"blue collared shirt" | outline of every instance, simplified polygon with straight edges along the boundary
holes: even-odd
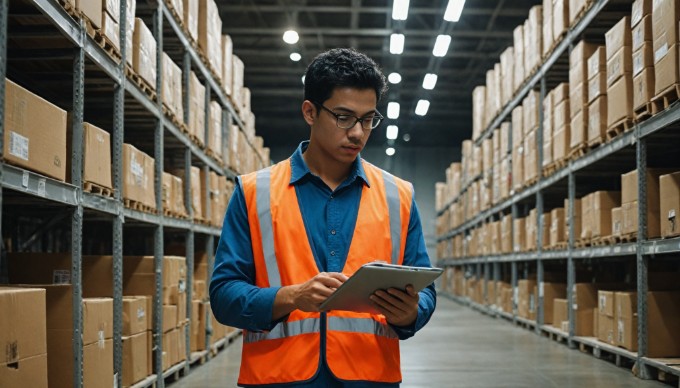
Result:
[[[248,218],[242,187],[237,183],[225,216],[221,237],[216,251],[214,271],[210,285],[211,306],[216,319],[223,324],[252,331],[271,330],[278,322],[272,320],[273,303],[279,287],[262,288],[255,286],[255,272]],[[294,185],[308,238],[319,272],[342,272],[353,235],[363,186],[370,186],[359,157],[355,160],[349,177],[333,191],[317,176],[311,173],[302,156],[310,142],[306,141],[301,143],[290,159],[292,172],[290,184]],[[404,265],[427,267],[431,266],[425,246],[419,214],[414,198],[409,223],[404,256]],[[392,326],[401,340],[411,337],[428,322],[436,306],[436,294],[433,284],[420,292],[419,309],[416,321],[409,327]],[[324,352],[322,352],[320,372],[310,381],[296,386],[305,387],[396,387],[399,385],[364,382],[343,383],[334,378],[326,366]],[[325,349],[325,335],[322,335],[321,349]],[[325,333],[324,324],[321,333]]]

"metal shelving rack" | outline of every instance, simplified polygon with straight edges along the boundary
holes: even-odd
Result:
[[[676,104],[643,122],[635,124],[634,129],[621,135],[568,164],[548,177],[542,177],[543,148],[542,144],[543,120],[539,120],[537,143],[539,177],[537,182],[466,221],[449,232],[438,237],[439,242],[463,235],[484,223],[506,214],[512,214],[513,219],[518,218],[520,204],[525,205],[533,200],[537,210],[537,251],[473,257],[440,259],[438,266],[463,268],[480,279],[490,280],[488,267],[494,266],[493,279],[499,280],[498,265],[509,264],[511,271],[510,277],[513,290],[513,314],[504,313],[498,309],[478,304],[467,299],[446,294],[446,296],[491,316],[499,316],[532,328],[537,332],[549,332],[564,337],[571,348],[581,344],[591,347],[596,356],[603,350],[616,356],[616,365],[624,358],[636,363],[639,368],[639,378],[648,379],[653,377],[652,368],[680,376],[680,371],[667,365],[663,361],[647,358],[647,318],[648,264],[659,255],[680,254],[680,238],[647,240],[647,210],[646,173],[638,174],[638,233],[636,242],[581,248],[575,246],[574,225],[570,222],[567,249],[555,251],[542,251],[542,245],[544,195],[557,196],[556,190],[569,200],[569,220],[574,219],[574,204],[577,197],[599,188],[587,179],[597,167],[624,159],[630,163],[630,170],[647,171],[648,149],[652,141],[658,149],[666,138],[677,143],[677,137],[671,133],[680,127],[680,105]],[[567,297],[569,307],[573,304],[572,288],[575,283],[576,262],[618,258],[635,259],[638,314],[638,352],[634,353],[588,338],[574,336],[575,320],[573,310],[569,309],[569,333],[565,333],[543,324],[543,299],[539,294],[536,322],[517,317],[517,286],[520,264],[532,263],[537,271],[537,284],[542,284],[544,273],[544,263],[559,261],[567,262]],[[612,0],[598,0],[572,28],[538,69],[526,82],[475,142],[477,146],[504,122],[508,121],[512,111],[531,90],[540,89],[539,110],[543,105],[547,80],[555,78],[554,64],[568,62],[568,54],[583,36],[601,35],[621,18],[610,15],[620,13],[620,4]],[[465,192],[479,176],[475,178],[461,188],[461,193],[437,211],[440,217],[450,205],[462,199]],[[487,296],[486,281],[483,290],[485,300]],[[580,188],[577,184],[578,179],[585,181]],[[561,74],[562,81],[566,81],[566,75]],[[607,13],[609,17],[598,18]]]
[[[161,282],[163,270],[164,240],[166,229],[185,233],[187,272],[187,318],[191,318],[195,236],[205,236],[205,249],[208,255],[210,273],[214,262],[215,238],[220,236],[221,229],[193,222],[190,191],[189,166],[200,165],[206,172],[211,170],[228,179],[234,179],[237,173],[221,166],[188,138],[163,114],[161,89],[163,72],[158,71],[156,89],[158,93],[156,101],[152,100],[125,76],[126,52],[126,1],[120,1],[120,63],[116,62],[87,34],[83,21],[73,19],[56,0],[24,0],[22,6],[28,5],[34,8],[32,16],[51,26],[71,44],[73,52],[72,113],[73,150],[83,150],[83,121],[88,91],[87,82],[93,67],[98,74],[103,74],[112,85],[112,119],[111,126],[113,199],[82,191],[82,152],[73,152],[71,164],[71,183],[62,182],[16,166],[0,163],[0,203],[4,202],[4,194],[8,192],[22,197],[24,201],[37,201],[61,208],[71,217],[71,228],[73,303],[73,317],[74,385],[82,388],[82,339],[80,334],[82,325],[82,268],[84,212],[92,212],[112,223],[114,290],[114,366],[115,386],[122,386],[122,312],[123,236],[126,223],[146,226],[153,230],[153,251],[156,274],[156,292],[154,296],[153,346],[154,350],[153,375],[138,383],[134,387],[164,386],[164,377],[181,369],[188,370],[192,361],[189,327],[185,325],[186,361],[162,373],[162,289]],[[155,179],[156,209],[162,209],[162,174],[167,150],[165,141],[169,139],[183,149],[184,187],[185,204],[189,213],[189,220],[164,217],[162,210],[156,214],[146,213],[124,207],[122,196],[123,177],[122,170],[122,150],[125,139],[126,109],[134,105],[135,110],[141,110],[153,124],[151,147],[155,161]],[[223,157],[227,158],[226,138],[233,122],[244,132],[244,126],[231,103],[185,35],[163,0],[137,0],[137,14],[144,18],[158,44],[156,58],[160,69],[164,39],[170,31],[170,39],[179,44],[183,53],[183,70],[193,69],[206,86],[206,113],[211,99],[218,101],[223,109],[222,120]],[[8,53],[10,0],[0,0],[0,78],[5,79],[12,53]],[[211,326],[210,313],[206,312],[206,350],[200,356],[210,358]],[[0,82],[0,117],[4,117],[5,82]],[[2,150],[4,124],[0,119],[0,154]],[[188,92],[189,76],[183,78],[183,89]],[[209,193],[206,193],[207,215],[210,216]],[[185,122],[189,113],[188,101],[185,101]],[[49,57],[45,56],[41,60],[49,62]],[[206,120],[206,135],[210,120]],[[3,267],[0,257],[0,275]]]

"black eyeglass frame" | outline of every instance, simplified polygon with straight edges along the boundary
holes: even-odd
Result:
[[[320,103],[311,101],[312,103],[322,108],[332,115],[336,118],[336,126],[341,129],[346,130],[353,128],[357,123],[362,122],[361,126],[363,130],[372,130],[376,128],[381,124],[385,117],[376,110],[374,115],[371,120],[371,127],[367,128],[364,125],[364,120],[368,119],[368,117],[358,117],[354,115],[348,114],[339,114],[334,112]],[[340,121],[342,117],[349,118],[354,118],[355,120],[352,124],[346,127],[340,125]],[[377,122],[374,126],[373,124],[377,118]]]

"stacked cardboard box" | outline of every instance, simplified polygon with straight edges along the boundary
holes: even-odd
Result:
[[[582,15],[585,10],[586,10],[587,6],[590,2],[586,0],[569,0],[569,25],[573,26],[578,19],[579,15]]]
[[[516,89],[514,82],[514,76],[515,56],[513,47],[509,47],[500,55],[502,87],[502,96],[501,105],[505,106],[512,98]]]
[[[551,91],[546,94],[543,103],[543,138],[542,136],[543,144],[543,156],[542,167],[543,171],[553,163],[553,141],[554,119],[553,115],[554,107],[553,101],[554,99],[554,91]]]
[[[637,234],[638,228],[638,172],[635,170],[621,176],[621,207],[622,235]],[[659,180],[659,176],[672,172],[668,169],[654,169],[650,168],[646,170],[647,226],[647,238],[656,238],[661,236],[660,229],[660,203]]]
[[[128,66],[133,66],[133,40],[134,32],[136,24],[136,0],[126,0],[126,19],[127,23],[126,36],[126,61]]]
[[[218,161],[222,161],[223,148],[222,131],[222,106],[216,101],[210,101],[209,122],[209,135],[207,143],[207,148]]]
[[[136,18],[135,23],[135,27],[133,35],[133,62],[132,66],[134,71],[140,76],[151,89],[156,89],[157,65],[156,57],[157,47],[157,43],[152,33],[140,18]]]
[[[598,191],[593,193],[589,194],[582,198],[582,224],[581,239],[588,241],[596,238],[610,236],[612,233],[611,210],[616,207],[620,206],[621,202],[621,192],[617,191]]]
[[[244,63],[235,53],[232,57],[232,102],[234,103],[234,107],[239,113],[242,109],[242,92],[244,85]]]
[[[574,201],[573,218],[569,216],[569,200],[567,199],[564,200],[565,217],[564,218],[564,241],[569,241],[570,225],[570,221],[574,226],[574,239],[577,240],[581,236],[582,214],[581,199],[575,198]]]
[[[6,87],[4,125],[4,143],[3,154],[6,161],[12,164],[35,171],[61,181],[66,179],[66,163],[67,113],[63,110],[7,79],[4,83]]]
[[[112,188],[111,169],[111,151],[110,134],[102,129],[95,126],[89,123],[83,123],[83,143],[84,149],[82,162],[83,168],[82,182],[91,184],[110,189]],[[69,113],[69,123],[67,127],[67,149],[68,155],[72,155],[72,134],[71,117]],[[66,159],[66,173],[67,181],[71,181],[71,164],[72,160],[70,157]]]
[[[646,108],[648,104],[654,96],[655,75],[654,71],[653,30],[651,8],[652,0],[635,0],[631,16],[633,61],[633,107],[636,112],[641,108]]]
[[[608,104],[607,101],[607,85],[606,48],[600,45],[588,59],[588,145],[595,145],[603,143],[606,137]]]
[[[527,77],[525,70],[524,32],[524,25],[520,25],[515,28],[513,32],[514,46],[514,81],[515,91],[521,87],[524,83]]]
[[[543,36],[542,31],[543,27],[543,7],[540,5],[535,5],[530,9],[528,18],[524,26],[525,61],[525,71],[532,73],[538,67],[541,62],[543,50]]]
[[[501,227],[500,225],[501,233],[501,254],[507,254],[512,252],[512,242],[513,244],[512,237],[512,216],[508,214],[503,217],[501,221]]]
[[[660,176],[659,180],[660,190],[660,213],[661,233],[662,237],[672,237],[680,235],[680,223],[678,217],[680,214],[680,172]]]
[[[589,90],[587,77],[588,67],[588,60],[596,50],[597,46],[582,40],[574,48],[570,54],[569,86],[570,88],[570,113],[571,125],[570,148],[571,152],[585,148],[587,144],[588,137],[587,132],[588,124],[588,102]]]
[[[569,83],[562,83],[553,91],[553,102],[554,106],[553,117],[554,122],[553,133],[553,160],[556,162],[562,161],[568,157],[570,150],[570,139],[571,127],[570,120]]]
[[[189,86],[189,121],[188,123],[189,131],[193,136],[199,146],[203,147],[206,139],[205,135],[206,129],[205,123],[206,117],[206,103],[205,99],[206,95],[206,88],[199,80],[195,73],[191,71]]]
[[[566,242],[565,237],[566,237],[565,228],[565,208],[556,208],[551,211],[550,216],[550,231],[549,236],[550,247],[554,247],[559,244]]]
[[[155,177],[155,162],[153,158],[129,144],[123,144],[123,198],[139,203],[150,208],[156,209],[155,191],[153,188]]]
[[[606,45],[607,65],[608,127],[612,127],[617,125],[623,121],[628,121],[633,119],[633,93],[632,36],[630,24],[630,17],[626,16],[605,34]]]
[[[623,225],[623,211],[622,207],[616,207],[611,209],[612,229],[612,236],[619,237],[622,235]]]
[[[163,76],[162,95],[163,102],[173,116],[183,123],[184,121],[183,97],[182,82],[182,70],[164,51],[161,62]]]
[[[518,281],[518,316],[525,319],[532,320],[536,320],[537,296],[534,292],[536,281],[531,279],[523,279]]]
[[[525,251],[526,247],[527,236],[527,232],[525,228],[526,224],[526,218],[519,218],[517,219],[513,219],[513,252],[521,252]]]
[[[37,288],[22,288],[0,287],[0,309],[3,313],[0,319],[0,345],[4,351],[4,357],[0,365],[0,386],[7,387],[25,387],[48,388],[48,368],[46,334],[46,290]]]
[[[616,340],[615,331],[616,326],[615,319],[615,312],[614,291],[598,290],[598,319],[597,338],[601,341],[612,345],[616,345]]]
[[[199,8],[199,2],[195,0],[183,0],[183,14],[185,30],[188,32],[188,36],[195,42],[197,42],[199,38],[198,34]]]
[[[477,86],[473,91],[473,139],[478,139],[486,127],[486,86]]]
[[[523,101],[523,128],[524,146],[523,159],[524,165],[523,169],[524,175],[523,181],[525,185],[536,180],[538,175],[537,131],[539,127],[539,109],[538,104],[540,99],[538,93],[532,89]]]
[[[575,320],[574,334],[577,336],[594,336],[594,320],[593,315],[597,309],[597,290],[594,284],[588,283],[575,283],[572,290],[573,302],[572,308]]]
[[[553,301],[553,315],[551,319],[552,326],[562,331],[567,332],[569,331],[568,310],[568,300],[563,298],[555,298]]]
[[[543,282],[536,286],[535,285],[534,294],[543,297],[543,306],[544,324],[548,325],[553,323],[555,308],[556,310],[555,300],[559,298],[566,298],[566,294],[567,288],[566,284],[562,283]],[[557,306],[557,308],[561,308],[561,306]]]
[[[152,371],[149,367],[152,355],[148,350],[150,345],[151,331],[152,326],[151,313],[149,309],[151,298],[147,296],[125,296],[123,299],[123,321],[122,344],[123,359],[122,376],[122,383],[124,387],[128,387],[150,375]]]
[[[223,35],[221,43],[222,49],[222,86],[224,90],[226,95],[231,97],[233,91],[232,87],[233,81],[233,41],[229,35]]]
[[[638,346],[638,341],[637,330],[638,326],[637,309],[637,292],[616,292],[614,296],[615,310],[615,323],[614,327],[615,335],[615,341],[616,345],[622,347],[636,353]]]
[[[203,53],[206,57],[209,65],[213,73],[217,76],[219,81],[222,75],[223,68],[222,65],[222,22],[218,8],[214,0],[199,0],[198,27],[198,44]]]
[[[678,68],[679,64],[678,57],[678,23],[680,20],[680,2],[673,0],[654,0],[652,14],[653,34],[654,67],[655,73],[655,95],[660,95],[676,84],[680,83],[680,76]]]
[[[553,0],[552,9],[552,17],[553,37],[556,42],[558,42],[562,40],[564,34],[568,31],[569,25],[569,6],[570,0]]]
[[[554,37],[552,24],[553,16],[553,0],[543,0],[542,4],[543,6],[543,13],[542,34],[543,44],[542,57],[544,58],[548,56],[554,43]]]
[[[516,191],[520,190],[524,185],[524,129],[523,120],[524,122],[523,108],[520,104],[512,110],[512,189]]]
[[[168,215],[180,217],[185,217],[187,213],[184,201],[184,190],[183,179],[169,173],[163,172],[162,191],[162,198],[163,210],[169,213]]]

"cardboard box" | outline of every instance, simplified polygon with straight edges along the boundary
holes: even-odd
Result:
[[[569,0],[569,24],[574,25],[576,21],[578,15],[585,10],[587,4],[587,0]]]
[[[608,316],[609,317],[614,317],[615,308],[614,297],[614,291],[598,290],[598,306],[599,314]]]
[[[562,35],[566,33],[569,27],[569,0],[553,0],[553,9],[552,7],[553,15],[552,23],[553,27],[553,36],[556,41],[561,41]]]
[[[111,17],[108,13],[104,12],[103,14],[101,31],[104,36],[113,47],[118,51],[120,50],[120,26],[118,22]]]
[[[163,171],[162,175],[161,190],[161,199],[162,207],[163,211],[171,211],[173,206],[172,189],[172,175]]]
[[[83,123],[84,146],[83,163],[83,182],[90,182],[110,189],[112,188],[111,167],[111,146],[109,133],[89,123]],[[68,158],[69,164],[67,175],[70,175],[70,158]],[[68,147],[70,150],[70,141]]]
[[[657,358],[676,357],[680,356],[680,333],[677,329],[680,325],[680,292],[674,291],[656,291],[647,293],[648,308],[647,309],[648,316],[647,329],[648,327],[647,357]]]
[[[553,160],[558,161],[564,159],[568,156],[570,151],[569,147],[570,143],[570,124],[565,124],[567,125],[557,126],[553,136]]]
[[[633,51],[637,51],[646,43],[650,44],[651,48],[649,48],[653,54],[653,32],[652,18],[651,13],[643,18],[641,23],[632,29],[632,47]]]
[[[182,215],[186,215],[187,213],[185,204],[184,199],[184,184],[182,178],[171,174],[171,186],[172,210],[176,213]]]
[[[633,27],[637,26],[641,22],[645,16],[651,15],[652,11],[652,6],[653,0],[635,0],[632,5],[631,20],[631,26]]]
[[[201,147],[205,144],[206,136],[205,134],[206,130],[205,122],[206,118],[205,100],[206,94],[205,86],[201,83],[195,73],[191,71],[189,87],[190,99],[189,122],[188,124],[189,130],[196,138],[198,143]]]
[[[588,111],[588,141],[589,143],[599,138],[601,143],[603,143],[606,137],[607,123],[607,111],[608,105],[607,100],[607,96],[604,95],[597,98],[592,102],[590,103]]]
[[[0,317],[0,344],[4,350],[4,357],[0,366],[0,382],[11,379],[22,380],[30,378],[27,374],[31,366],[36,360],[31,361],[25,369],[10,375],[10,371],[6,371],[4,365],[19,362],[22,369],[21,361],[43,355],[47,352],[46,341],[46,290],[38,288],[22,288],[0,287],[0,310],[4,312]],[[2,380],[7,376],[7,380]]]
[[[592,194],[592,210],[591,208],[592,233],[591,237],[593,238],[609,236],[612,234],[611,209],[619,207],[621,203],[620,198],[621,193],[616,191],[599,191]]]
[[[535,320],[536,306],[536,296],[533,292],[536,284],[536,280],[523,279],[518,281],[518,316],[526,319]]]
[[[570,53],[569,61],[570,65],[569,78],[569,84],[571,88],[584,84],[587,80],[588,64],[588,59],[595,53],[598,48],[598,45],[582,40],[576,44]]]
[[[184,122],[183,95],[182,69],[164,52],[162,56],[163,89],[162,94],[163,101],[170,111],[180,122]]]
[[[570,123],[571,114],[570,113],[570,104],[569,99],[566,99],[556,105],[554,111],[554,119],[555,127],[559,128],[567,123]]]
[[[66,173],[66,141],[67,133],[66,129],[67,115],[65,111],[7,79],[5,85],[4,149],[3,154],[6,161],[12,164],[29,169],[61,181],[65,181]]]
[[[556,208],[551,211],[550,221],[550,246],[554,246],[558,244],[566,241],[565,238],[566,235],[565,230],[565,208]]]
[[[222,63],[223,67],[222,74],[222,86],[227,96],[232,96],[233,70],[233,41],[229,35],[222,35]]]
[[[568,324],[568,300],[563,298],[555,298],[553,301],[553,309],[552,326],[558,329],[562,329],[562,322],[567,321]]]
[[[216,101],[210,101],[210,132],[208,140],[208,149],[214,154],[216,158],[221,159],[222,155],[222,106]]]
[[[632,73],[627,73],[610,87],[607,92],[608,100],[608,118],[607,122],[609,128],[622,120],[633,120],[633,90]]]
[[[157,43],[151,31],[140,18],[136,18],[133,40],[133,68],[138,75],[146,82],[151,89],[156,89],[156,84],[157,64],[156,60],[157,50]]]
[[[209,62],[210,66],[219,78],[222,71],[222,22],[219,10],[214,0],[199,0],[198,39],[199,48],[202,50]]]
[[[154,159],[138,150],[133,146],[128,144],[123,144],[123,198],[142,203],[150,206],[155,207],[155,193],[153,187],[155,176],[155,172],[153,168],[149,169],[149,161]]]
[[[102,24],[102,17],[103,15],[102,10],[105,10],[105,5],[102,0],[76,0],[76,10],[78,11],[88,19],[96,29],[101,28]]]
[[[564,308],[564,311],[558,311],[559,316],[562,312],[566,313],[566,306],[559,306],[555,305],[555,301],[559,298],[566,298],[567,294],[566,295],[567,288],[566,284],[560,283],[543,282],[539,287],[538,295],[543,297],[543,304],[544,324],[548,325],[553,323],[555,312],[555,310]]]
[[[612,226],[612,236],[621,236],[623,228],[623,212],[622,207],[616,207],[611,210]]]
[[[244,63],[235,53],[232,57],[233,61],[232,66],[233,72],[232,95],[232,99],[234,103],[234,106],[237,111],[240,111],[242,106],[242,91],[244,83]]]
[[[637,312],[637,292],[615,292],[615,303],[616,307],[615,314],[616,327],[615,328],[616,339],[615,344],[633,352],[637,352],[638,342],[637,329],[638,325]]]
[[[195,0],[183,0],[183,10],[184,24],[186,29],[189,33],[190,38],[197,42],[199,38],[198,35],[199,6],[199,2]]]
[[[523,101],[523,131],[525,138],[529,133],[537,128],[539,124],[539,101],[540,97],[538,92],[534,90],[530,90],[527,95]]]
[[[575,335],[580,336],[593,336],[594,332],[593,323],[593,313],[597,306],[597,291],[594,284],[588,283],[575,283],[573,289],[573,299],[574,303],[571,307],[575,314]]]
[[[126,38],[126,59],[127,65],[132,66],[133,64],[133,38],[135,26],[136,0],[126,0],[126,19],[127,23]]]
[[[582,112],[585,105],[587,108],[588,94],[588,84],[581,83],[571,87],[571,92],[569,101],[570,105],[570,115],[567,119],[573,118],[577,114]]]
[[[569,237],[569,224],[570,220],[573,221],[574,227],[574,235],[577,240],[581,235],[581,228],[582,224],[581,220],[582,218],[582,214],[581,199],[575,198],[574,202],[573,217],[572,219],[569,215],[569,203],[568,199],[564,199],[565,219],[565,241],[567,241]]]
[[[671,237],[680,235],[680,227],[677,215],[680,215],[680,172],[671,174],[661,175],[659,179],[660,185],[660,213],[661,233],[662,237]]]
[[[148,367],[147,356],[148,342],[148,335],[145,330],[134,335],[122,337],[122,352],[123,356],[122,375],[122,383],[124,387],[130,386],[152,374]]]
[[[638,181],[637,169],[628,173],[622,175],[621,181],[622,185],[623,223],[623,228],[622,233],[625,234],[637,232],[638,228],[638,188],[637,179]],[[647,238],[656,238],[661,236],[660,226],[661,222],[659,218],[660,200],[659,176],[673,171],[669,169],[648,169],[646,178],[647,184]]]
[[[525,222],[525,218],[513,219],[513,248],[514,252],[522,252],[525,250],[526,242],[526,233]]]
[[[618,51],[625,47],[632,47],[632,35],[630,21],[630,16],[624,16],[617,24],[605,33],[606,51],[607,61],[611,60]]]
[[[73,387],[73,367],[72,328],[68,330],[48,330],[47,342],[48,346],[48,379],[50,388]],[[83,386],[100,388],[110,387],[113,380],[113,339],[107,339],[83,346]]]
[[[669,47],[664,46],[657,50],[655,44],[655,63],[654,67],[655,71],[655,94],[657,95],[662,93],[675,84],[680,83],[680,77],[678,71],[678,45],[674,45]]]
[[[608,59],[607,64],[607,86],[611,86],[618,80],[633,71],[632,50],[630,46],[626,46],[621,48]]]
[[[655,0],[653,4],[652,16],[653,20],[653,32],[655,56],[657,56],[657,61],[664,50],[678,44],[678,23],[680,20],[680,4],[675,0]],[[677,60],[676,65],[677,68]]]
[[[40,355],[24,358],[12,364],[6,363],[0,364],[0,382],[3,386],[12,387],[48,388],[48,382],[47,355],[48,354],[44,353]]]
[[[588,103],[592,103],[596,99],[602,96],[606,96],[607,90],[606,72],[600,72],[588,81]]]
[[[587,143],[588,135],[588,131],[587,112],[581,111],[571,118],[570,149],[575,150],[584,147]]]
[[[654,96],[655,80],[655,71],[653,67],[648,67],[643,69],[638,75],[634,76],[633,83],[633,106],[636,111],[649,103]]]
[[[553,0],[543,0],[542,4],[543,8],[543,17],[542,30],[543,46],[541,56],[545,57],[549,54],[554,42],[553,29],[552,25],[553,15]]]
[[[606,54],[606,50],[605,46],[597,46],[594,52],[588,57],[587,68],[587,79],[590,80],[598,74],[603,72],[606,73],[607,61]]]
[[[113,298],[83,298],[83,325],[82,340],[84,345],[99,343],[105,339],[109,339],[113,337]],[[52,307],[47,306],[48,310]]]
[[[147,330],[148,324],[147,320],[151,320],[151,311],[147,311],[148,296],[123,296],[123,327],[122,336],[131,336],[139,334]]]

